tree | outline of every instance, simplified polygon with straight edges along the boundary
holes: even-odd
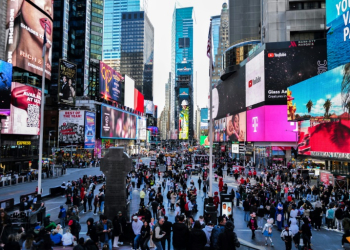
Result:
[[[323,106],[325,110],[325,117],[328,118],[329,116],[329,111],[332,105],[331,101],[329,100],[331,99],[327,99],[324,104]]]
[[[306,107],[308,111],[308,113],[310,113],[313,106],[313,103],[310,99],[306,105]]]

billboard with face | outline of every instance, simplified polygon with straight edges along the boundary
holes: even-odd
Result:
[[[330,0],[326,0],[326,21],[328,30],[327,35],[328,68],[332,69],[350,62],[350,48],[349,44],[350,38],[350,31],[349,14],[350,4],[348,1]]]
[[[144,104],[145,106],[144,113],[153,115],[154,113],[154,108],[153,101],[148,100],[144,100]]]
[[[214,134],[213,141],[216,142],[222,142],[226,141],[226,123],[227,117],[220,119],[214,121]]]
[[[84,148],[89,149],[93,149],[95,146],[95,131],[96,117],[95,113],[90,112],[86,111],[85,114],[85,135]]]
[[[246,141],[246,134],[247,136],[246,127],[246,112],[242,112],[227,117],[226,120],[226,141],[239,141],[241,142]]]
[[[247,111],[247,141],[251,141],[256,142],[260,141],[283,142],[295,142],[297,139],[297,122],[287,122],[287,116],[286,105],[267,105]]]
[[[11,92],[12,70],[12,65],[9,63],[0,60],[0,111],[0,115],[2,115],[9,116],[10,114]]]
[[[99,82],[100,94],[104,100],[112,100],[120,103],[121,97],[121,93],[122,89],[121,82],[123,79],[122,75],[106,64],[101,61],[100,64],[100,77]]]
[[[84,142],[84,135],[85,137],[84,131],[85,111],[75,110],[61,110],[59,113],[58,135],[60,144],[83,144]]]
[[[313,118],[320,120],[325,119],[337,119],[343,117],[347,118],[350,111],[350,82],[349,78],[350,74],[350,63],[344,66],[340,66],[336,68],[292,86],[288,90],[288,120],[303,120]]]
[[[77,65],[64,60],[60,59],[59,64],[59,73],[58,94],[58,102],[62,104],[70,105],[74,106],[75,102],[76,92],[75,93],[76,85],[77,69]]]
[[[51,66],[53,19],[53,1],[49,0],[26,0],[22,1],[18,0],[7,0],[7,18],[6,25],[7,29],[6,48],[7,62],[12,63],[12,65],[41,76],[42,75],[43,61],[43,50],[44,32],[46,29],[46,55],[45,53],[46,67],[45,76],[47,79],[51,79]]]
[[[187,88],[180,88],[179,91],[179,102],[180,106],[179,111],[180,109],[179,116],[179,139],[187,140],[189,136],[189,89]]]
[[[129,113],[107,105],[101,105],[101,138],[124,139],[136,139],[137,131],[137,116],[133,114]]]
[[[246,105],[245,82],[245,65],[236,72],[225,81],[216,88],[213,89],[213,96],[212,100],[213,108],[212,113],[213,111],[213,119],[216,119],[225,117],[229,114],[238,113],[246,110]]]
[[[286,105],[287,93],[287,88],[297,83],[327,71],[327,62],[326,39],[321,40],[303,41],[293,41],[286,44],[290,46],[285,46],[286,43],[271,43],[265,51],[265,105]]]
[[[15,82],[12,82],[11,87],[11,95],[10,116],[7,116],[7,120],[2,120],[3,127],[1,133],[4,134],[20,134],[35,135],[39,135],[40,131],[40,118],[41,96],[41,90],[36,88],[19,83]]]
[[[245,75],[246,75],[245,81],[246,97],[246,107],[262,102],[266,99],[264,94],[265,90],[265,72],[264,55],[264,51],[262,51],[250,61],[246,63],[246,71]]]

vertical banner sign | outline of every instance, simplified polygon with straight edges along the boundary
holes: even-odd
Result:
[[[179,139],[187,140],[189,135],[189,105],[188,101],[189,97],[189,89],[187,88],[180,88],[179,93],[179,102],[180,106],[179,121]]]
[[[94,149],[95,145],[95,122],[96,120],[95,113],[90,112],[86,112],[85,115],[85,137],[84,148],[89,149]]]
[[[59,140],[60,144],[83,144],[84,142],[84,122],[85,116],[84,111],[74,110],[64,110],[59,112],[59,126],[58,130],[59,134]]]
[[[59,73],[58,94],[58,102],[60,103],[75,106],[76,90],[77,65],[61,59],[59,61]]]
[[[10,113],[11,91],[12,71],[12,64],[5,62],[0,60],[0,115],[10,116]]]
[[[99,83],[100,87],[99,91],[103,99],[107,100],[111,100],[119,102],[121,101],[121,93],[122,89],[121,82],[123,79],[122,75],[106,64],[102,62],[100,62],[100,73],[99,77],[100,77]]]

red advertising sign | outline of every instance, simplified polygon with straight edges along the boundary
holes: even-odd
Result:
[[[221,146],[221,152],[225,152],[226,151],[226,147],[225,146]]]
[[[322,182],[326,185],[334,184],[333,183],[333,175],[327,172],[320,172],[320,181]]]
[[[134,89],[134,109],[139,112],[144,113],[144,97],[142,93],[141,93],[136,89]]]

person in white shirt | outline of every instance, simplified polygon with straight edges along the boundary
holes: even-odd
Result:
[[[63,234],[62,239],[62,245],[65,246],[72,246],[73,244],[74,238],[75,237],[71,234],[70,229],[67,229],[65,234]]]
[[[137,216],[133,216],[132,228],[135,236],[133,243],[133,249],[138,249],[139,245],[140,238],[141,234],[141,229],[143,225],[142,221],[139,220]]]
[[[180,216],[181,215],[181,211],[180,207],[178,203],[176,203],[175,214],[175,216]]]

